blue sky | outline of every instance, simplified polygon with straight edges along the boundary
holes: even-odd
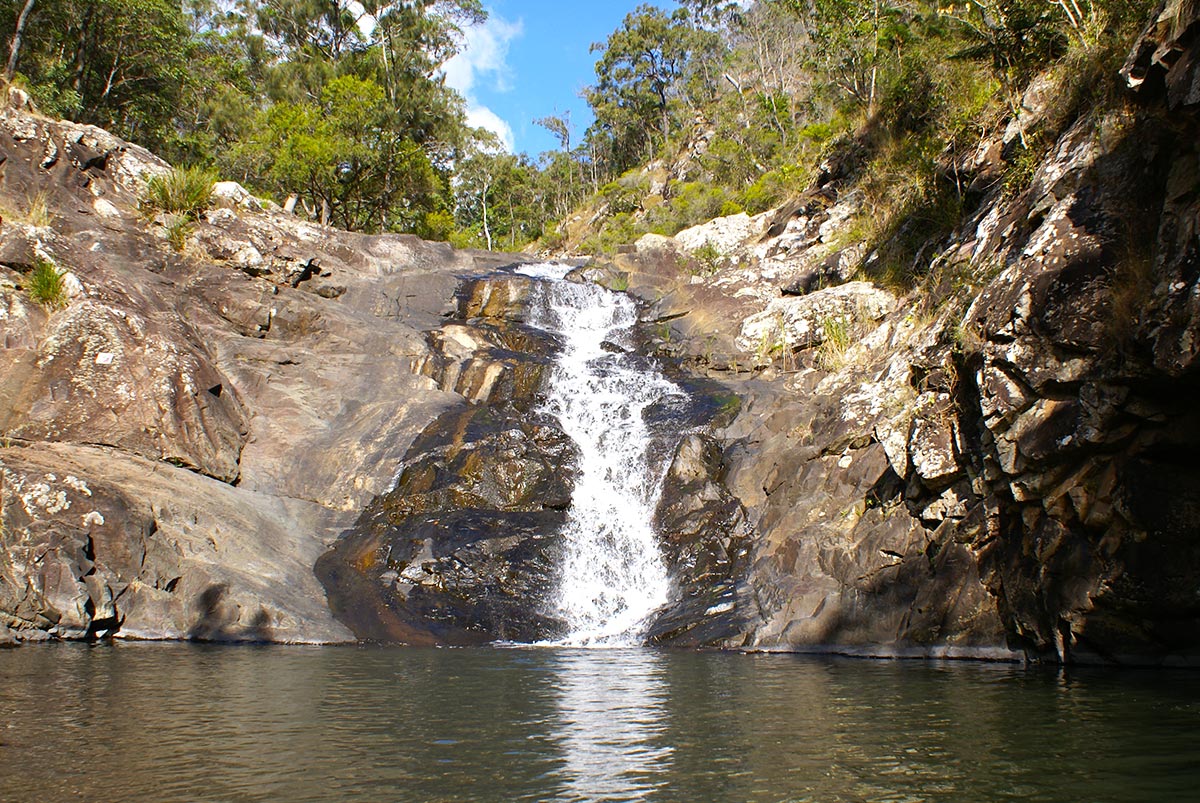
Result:
[[[597,55],[588,51],[592,42],[602,42],[640,2],[635,0],[493,0],[485,4],[490,16],[484,26],[468,30],[465,50],[446,64],[447,82],[467,97],[471,122],[498,132],[511,150],[535,155],[559,147],[555,138],[532,120],[570,111],[574,144],[592,120],[586,102],[579,97],[581,90],[596,80],[593,67]],[[661,1],[653,4],[673,9],[674,3]]]

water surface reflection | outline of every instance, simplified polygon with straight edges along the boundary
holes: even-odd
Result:
[[[244,803],[432,803],[438,801],[817,801],[827,803],[874,801],[1131,801],[1192,799],[1200,782],[1200,705],[1196,673],[1087,671],[1068,674],[1000,667],[622,650],[303,648],[117,644],[45,646],[0,652],[0,801],[7,803],[82,801]]]
[[[666,738],[669,719],[670,692],[663,653],[639,649],[575,650],[560,651],[552,657],[554,689],[558,716],[552,731],[565,760],[561,772],[565,787],[561,800],[578,801],[641,800],[666,783],[672,772],[673,748]]]

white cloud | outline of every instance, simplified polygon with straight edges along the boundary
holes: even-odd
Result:
[[[489,108],[482,105],[469,103],[467,113],[467,121],[470,126],[488,130],[496,135],[505,151],[512,152],[515,144],[514,135],[511,125]]]
[[[510,74],[507,58],[510,43],[524,33],[521,21],[510,22],[490,12],[488,18],[482,25],[469,26],[464,32],[464,40],[461,51],[442,65],[447,85],[456,90],[467,100],[467,121],[473,126],[485,128],[495,133],[508,151],[514,148],[513,130],[510,124],[477,99],[474,89],[482,81],[488,81],[493,90],[508,91]]]

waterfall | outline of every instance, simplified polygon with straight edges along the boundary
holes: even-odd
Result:
[[[523,266],[518,272],[540,279],[531,300],[531,325],[556,334],[563,343],[545,387],[541,411],[553,415],[576,445],[579,457],[578,474],[564,532],[564,553],[552,613],[567,622],[568,632],[562,643],[576,645],[626,645],[639,643],[646,617],[668,600],[669,580],[652,522],[661,492],[665,459],[643,415],[649,406],[686,394],[664,376],[651,361],[622,351],[633,347],[632,337],[638,314],[632,298],[590,283],[575,283],[562,279],[570,265]]]

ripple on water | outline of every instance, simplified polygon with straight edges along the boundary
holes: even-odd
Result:
[[[623,650],[534,649],[418,650],[371,648],[303,648],[117,644],[32,647],[0,653],[0,801],[288,801],[292,803],[377,803],[381,801],[917,801],[1127,801],[1191,799],[1200,780],[1200,726],[1193,674],[1082,672],[1066,675],[1001,667]]]

